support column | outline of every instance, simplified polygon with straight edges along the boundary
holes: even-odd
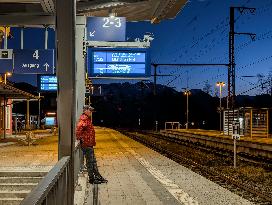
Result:
[[[83,107],[85,103],[85,95],[86,91],[85,80],[86,73],[85,68],[85,63],[83,45],[85,36],[86,18],[85,16],[77,16],[76,35],[76,85],[76,115],[75,115],[77,120],[81,114],[83,110]]]
[[[68,173],[68,188],[67,186],[68,193],[63,193],[63,196],[68,196],[63,198],[63,204],[72,205],[74,201],[74,154],[74,148],[75,138],[74,134],[75,116],[75,89],[76,62],[75,45],[75,32],[76,10],[76,0],[56,0],[56,39],[57,61],[58,94],[57,101],[58,104],[57,109],[58,122],[59,134],[59,144],[58,148],[59,158],[60,159],[65,156],[71,156],[70,165]]]

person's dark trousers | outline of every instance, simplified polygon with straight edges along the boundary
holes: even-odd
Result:
[[[87,169],[89,177],[89,178],[91,181],[97,178],[101,178],[102,177],[99,172],[98,170],[97,163],[94,153],[94,148],[92,147],[85,147],[87,148],[82,147],[83,155],[85,156],[86,160]]]

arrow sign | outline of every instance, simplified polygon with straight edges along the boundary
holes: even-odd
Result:
[[[41,50],[35,49],[37,50],[17,49],[19,50],[14,50],[14,73],[23,74],[53,74],[54,70],[54,51],[53,49]]]
[[[95,32],[95,31],[91,32],[90,33],[90,37],[94,37],[95,35],[94,36]]]
[[[49,65],[50,64],[46,63],[44,65],[46,72],[48,71]]]

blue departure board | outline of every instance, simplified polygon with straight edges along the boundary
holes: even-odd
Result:
[[[90,77],[137,77],[150,77],[151,73],[150,72],[150,61],[149,54],[147,49],[132,48],[128,49],[129,48],[123,49],[94,49],[88,48],[88,56],[87,60],[88,72],[90,75]]]
[[[53,75],[38,75],[38,86],[40,91],[57,91],[57,77]]]

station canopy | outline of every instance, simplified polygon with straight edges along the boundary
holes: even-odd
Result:
[[[109,16],[110,13],[116,13],[117,16],[126,17],[128,21],[142,21],[147,20],[153,23],[159,23],[161,20],[174,18],[182,8],[186,4],[187,0],[77,0],[77,15],[96,16]],[[54,0],[0,0],[0,14],[3,15],[11,14],[30,15],[54,15],[55,9]]]
[[[0,98],[3,97],[4,97],[8,99],[14,99],[12,100],[21,99],[27,99],[38,100],[39,98],[39,97],[25,91],[19,89],[15,87],[10,84],[5,84],[4,82],[0,81]]]

